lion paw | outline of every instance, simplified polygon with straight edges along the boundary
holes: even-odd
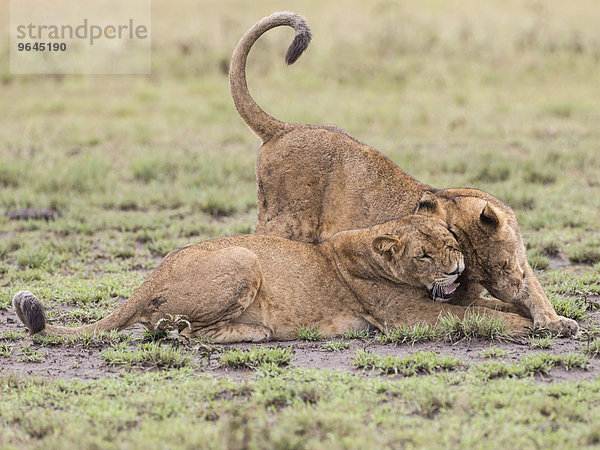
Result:
[[[545,323],[536,323],[535,326],[548,329],[552,334],[559,335],[563,337],[574,337],[577,333],[579,329],[579,326],[577,322],[571,319],[565,317],[559,316],[557,320],[552,321],[548,321]]]

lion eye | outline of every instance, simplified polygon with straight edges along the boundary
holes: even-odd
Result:
[[[425,261],[431,261],[433,258],[429,255],[425,253],[423,255],[418,258],[419,259]]]

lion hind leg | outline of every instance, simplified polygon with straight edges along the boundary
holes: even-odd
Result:
[[[240,342],[265,342],[271,340],[273,333],[271,329],[265,326],[248,324],[226,322],[209,327],[204,327],[188,333],[184,335],[190,338],[209,338],[213,343],[220,344],[226,344]]]

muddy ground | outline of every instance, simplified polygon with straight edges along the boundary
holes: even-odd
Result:
[[[252,371],[232,369],[218,362],[218,354],[225,349],[231,348],[250,349],[258,345],[268,347],[292,347],[294,351],[292,366],[310,369],[326,369],[347,371],[355,373],[362,372],[354,367],[354,360],[357,349],[363,349],[380,354],[403,356],[413,352],[431,351],[460,358],[466,365],[473,366],[489,360],[481,355],[481,351],[491,346],[496,346],[508,352],[507,356],[499,359],[509,363],[518,362],[523,356],[541,351],[556,354],[565,354],[571,352],[582,352],[586,343],[581,339],[557,339],[551,349],[542,350],[532,349],[528,339],[524,338],[515,342],[479,340],[464,341],[456,343],[438,342],[419,343],[412,345],[381,344],[372,340],[345,340],[350,343],[350,348],[333,352],[323,350],[326,341],[309,342],[305,341],[273,342],[264,344],[251,344],[191,346],[187,349],[196,353],[193,365],[198,372],[208,372],[218,376],[227,376],[235,378],[245,378],[253,375]],[[14,347],[12,353],[7,357],[0,357],[0,372],[13,372],[19,375],[91,379],[115,376],[129,369],[120,366],[113,366],[106,363],[100,353],[111,345],[94,343],[86,347],[82,344],[43,346],[35,343],[28,337],[21,340],[8,342]],[[588,370],[579,369],[567,371],[561,368],[553,368],[549,376],[537,377],[542,381],[581,380],[593,379],[600,374],[600,358],[593,358]],[[11,310],[1,310],[0,315],[0,333],[8,331],[25,331]],[[43,355],[42,362],[24,362],[21,348],[30,346]],[[143,331],[142,326],[135,326],[125,331],[135,338],[141,339]],[[596,313],[585,322],[600,325],[600,313]],[[157,370],[153,368],[134,368],[128,370]]]

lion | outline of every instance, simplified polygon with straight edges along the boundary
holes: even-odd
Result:
[[[31,292],[21,291],[14,296],[13,303],[16,314],[32,334],[77,335],[87,332],[118,330],[140,323],[150,329],[160,329],[169,317],[182,316],[180,334],[188,338],[207,337],[215,343],[256,342],[297,339],[299,326],[314,326],[327,338],[367,328],[383,330],[390,326],[402,324],[411,325],[424,322],[435,324],[441,316],[449,314],[462,318],[470,310],[504,320],[515,333],[523,332],[532,322],[518,315],[484,308],[472,308],[444,303],[456,293],[456,280],[464,269],[464,260],[458,243],[445,227],[443,220],[423,215],[411,215],[366,229],[343,231],[318,244],[303,243],[272,236],[250,235],[222,238],[186,246],[170,252],[133,295],[111,314],[95,323],[75,328],[47,325],[43,304]]]
[[[237,110],[250,129],[262,139],[256,166],[258,213],[255,234],[283,237],[298,241],[319,243],[339,230],[366,227],[415,212],[444,219],[462,247],[467,268],[461,276],[461,288],[451,302],[461,305],[479,305],[517,313],[533,319],[534,325],[564,336],[575,336],[578,330],[577,322],[556,314],[528,261],[515,213],[512,209],[488,193],[472,188],[438,189],[420,182],[408,174],[379,152],[355,139],[339,127],[328,125],[321,126],[282,122],[265,113],[253,99],[248,90],[245,71],[248,52],[256,40],[269,29],[284,25],[295,29],[295,37],[286,54],[286,64],[293,64],[307,47],[311,39],[311,32],[304,18],[294,13],[280,12],[260,20],[241,39],[235,49],[230,68],[231,93]],[[481,298],[485,288],[496,300]]]

